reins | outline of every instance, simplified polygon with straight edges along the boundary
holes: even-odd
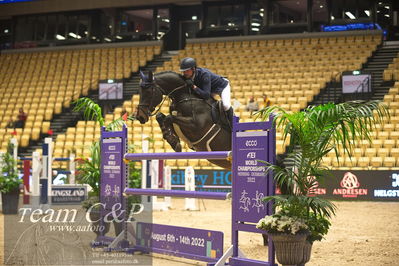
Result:
[[[158,84],[154,83],[156,85],[152,87],[152,90],[154,90],[154,87],[158,89],[162,94],[162,95],[166,95],[162,100],[157,109],[155,112],[150,113],[149,116],[154,116],[159,113],[159,112],[162,107],[162,106],[167,98],[170,98],[170,94],[171,95],[176,91],[180,89],[184,88],[188,85],[184,84],[180,86],[178,87],[177,87],[170,92],[171,93],[166,94],[166,93]],[[146,105],[141,104],[141,106],[151,106],[152,104],[152,98],[150,104]],[[140,108],[140,103],[139,106]]]

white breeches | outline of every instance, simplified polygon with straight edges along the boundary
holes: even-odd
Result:
[[[223,107],[225,111],[229,110],[231,107],[231,91],[230,82],[226,79],[224,79],[228,81],[228,83],[226,87],[225,87],[221,93],[221,98]]]

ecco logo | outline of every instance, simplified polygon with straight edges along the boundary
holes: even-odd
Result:
[[[257,146],[257,140],[247,140],[245,144],[247,147],[252,147]]]

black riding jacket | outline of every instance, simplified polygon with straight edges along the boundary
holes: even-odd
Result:
[[[201,98],[205,99],[205,100],[210,98],[211,94],[211,93],[215,93],[220,94],[223,90],[228,84],[228,81],[226,80],[222,77],[218,75],[213,73],[207,69],[205,68],[201,68],[197,67],[195,73],[195,75],[193,81],[194,85],[199,88],[196,92],[200,95]]]

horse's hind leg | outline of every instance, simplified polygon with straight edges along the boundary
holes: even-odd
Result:
[[[158,113],[156,116],[156,119],[159,124],[160,127],[163,134],[163,138],[167,141],[176,152],[181,152],[182,150],[179,137],[178,137],[173,128],[173,126],[171,122],[170,116],[166,116],[162,113]]]

